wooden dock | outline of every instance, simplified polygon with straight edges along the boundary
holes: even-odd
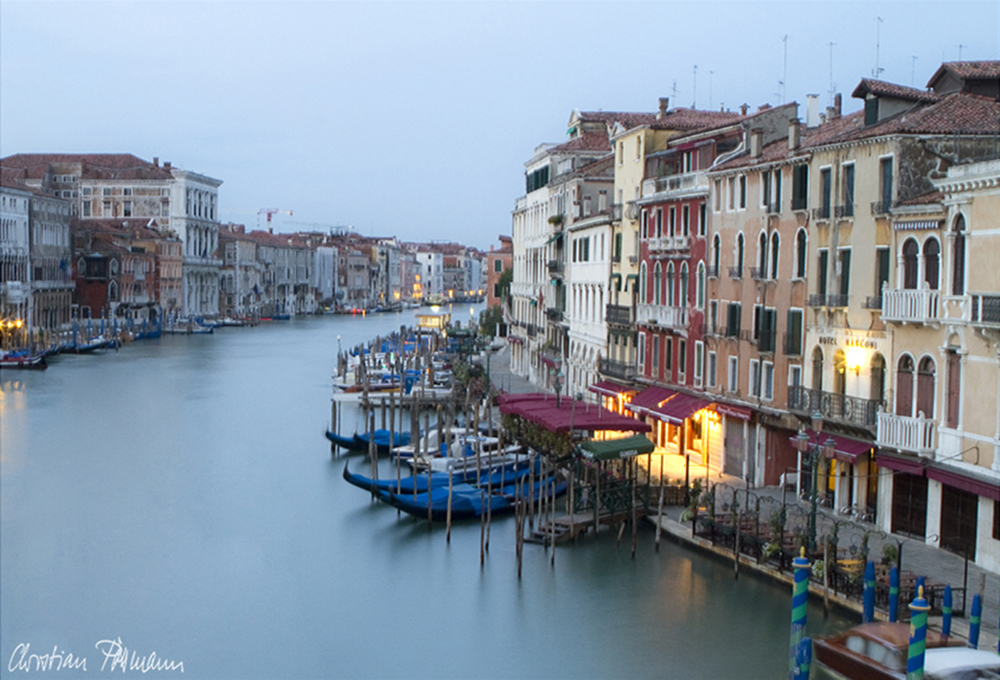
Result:
[[[526,542],[541,544],[550,544],[554,529],[555,542],[558,543],[578,537],[594,528],[594,513],[559,514],[552,521],[540,519],[535,529],[525,538]],[[630,519],[632,515],[631,510],[612,514],[605,512],[598,516],[598,525],[611,526],[620,524]]]

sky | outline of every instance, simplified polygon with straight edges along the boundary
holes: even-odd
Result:
[[[850,94],[863,76],[881,79],[922,88],[943,60],[1000,59],[1000,1],[780,2],[673,1],[647,2],[485,2],[187,1],[67,2],[0,0],[0,157],[16,153],[131,153],[223,180],[219,200],[221,221],[266,226],[260,208],[278,209],[272,225],[276,231],[325,230],[346,225],[365,235],[397,235],[401,240],[457,241],[486,250],[511,229],[511,208],[524,190],[524,164],[539,143],[566,141],[566,124],[573,110],[656,111],[659,97],[670,97],[672,107],[729,108],[796,101],[804,118],[806,94],[816,93],[825,107],[832,91],[843,93],[845,114],[861,107]]]

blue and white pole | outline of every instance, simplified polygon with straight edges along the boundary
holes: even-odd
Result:
[[[980,633],[982,609],[982,604],[981,595],[977,593],[973,597],[970,615],[969,636],[969,648],[978,649]]]
[[[924,598],[923,591],[923,586],[919,586],[916,597],[910,604],[911,621],[906,674],[906,680],[924,680],[924,663],[926,647],[927,620],[930,607]]]
[[[889,622],[897,622],[898,612],[899,586],[899,575],[897,566],[893,566],[890,570],[889,605]]]
[[[942,628],[941,632],[943,636],[950,636],[951,632],[952,618],[953,597],[952,593],[951,586],[947,585],[944,591],[942,603]]]
[[[808,581],[810,573],[810,564],[805,555],[805,549],[801,548],[799,557],[795,558],[792,563],[794,576],[793,589],[791,630],[789,654],[789,679],[794,680],[797,676],[797,659],[800,644],[803,639],[807,620]]]
[[[796,660],[795,680],[809,680],[812,656],[812,640],[808,637],[804,637],[800,642]]]
[[[862,623],[869,623],[874,621],[875,580],[875,566],[873,561],[868,561],[865,568],[864,577],[863,604],[863,614]]]

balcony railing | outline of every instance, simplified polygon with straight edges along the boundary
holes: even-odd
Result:
[[[664,241],[669,241],[669,237],[665,239],[658,237],[650,237],[647,242],[648,244],[648,248],[650,252],[658,252],[665,249]]]
[[[731,279],[742,279],[742,267],[734,266],[728,266],[728,272]]]
[[[1000,328],[1000,295],[992,294],[971,294],[970,322],[974,325],[995,328]]]
[[[803,211],[807,210],[807,197],[803,196],[800,196],[791,198],[791,206],[792,210],[797,211]]]
[[[934,419],[923,417],[923,413],[918,417],[906,417],[880,411],[877,416],[877,435],[876,444],[881,447],[888,447],[924,455],[932,455],[936,448],[935,442],[936,430]]]
[[[894,201],[879,201],[871,203],[871,213],[873,216],[886,215],[890,214],[891,210],[895,203]]]
[[[546,308],[546,315],[547,319],[551,322],[557,323],[563,321],[564,315],[563,311],[556,308]]]
[[[632,363],[610,359],[599,358],[599,369],[600,373],[608,377],[629,380],[633,379],[635,375],[635,368]]]
[[[810,294],[808,298],[808,306],[813,307],[821,307],[825,306],[826,302],[826,296],[823,294]]]
[[[671,243],[666,247],[671,250],[680,251],[688,250],[690,247],[690,236],[674,236]]]
[[[688,328],[688,308],[650,304],[637,304],[636,318],[638,323],[649,323],[668,328],[681,329]]]
[[[905,323],[918,323],[925,324],[939,319],[939,291],[930,289],[897,289],[884,291],[882,318],[886,321]]]
[[[765,208],[768,214],[777,214],[781,212],[780,202],[768,202]]]
[[[622,204],[612,204],[611,209],[611,219],[614,221],[620,221],[622,218],[623,208]]]
[[[644,180],[642,187],[644,198],[663,193],[701,189],[708,190],[708,180],[704,172],[697,171],[686,173]]]
[[[622,325],[626,325],[630,326],[634,324],[634,319],[633,310],[631,306],[608,304],[606,307],[606,322],[610,324]]]
[[[762,280],[765,278],[766,272],[765,268],[755,267],[750,267],[750,278],[754,280]]]
[[[863,305],[864,309],[875,310],[883,310],[883,295],[876,295],[874,296],[867,296]]]
[[[831,215],[831,206],[827,205],[814,208],[812,212],[813,219],[822,220],[828,220]]]
[[[848,295],[826,295],[826,306],[833,308],[843,308],[848,307],[849,297]]]
[[[881,402],[874,400],[855,397],[825,391],[806,388],[802,386],[790,386],[789,391],[788,406],[789,410],[808,415],[818,412],[826,419],[857,425],[872,429],[876,428],[878,411]]]
[[[547,261],[547,266],[549,274],[562,274],[564,270],[564,265],[562,261],[556,259]]]
[[[719,278],[719,265],[707,265],[706,268],[706,275],[708,278],[715,279]]]
[[[845,218],[854,216],[854,207],[853,203],[849,204],[839,205],[835,207],[835,218]]]

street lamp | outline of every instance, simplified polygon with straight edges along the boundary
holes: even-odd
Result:
[[[819,441],[823,426],[823,414],[816,412],[811,417],[811,426],[817,437],[816,444],[812,443],[809,436],[804,430],[800,430],[795,439],[794,446],[803,456],[803,462],[805,462],[805,454],[809,454],[808,462],[811,474],[810,487],[810,511],[808,531],[808,549],[811,554],[816,552],[818,485],[818,471],[823,455],[832,456],[835,449],[835,443],[831,436],[821,445]]]
[[[563,384],[564,373],[560,370],[554,377],[554,389],[556,394],[557,402],[557,409],[561,408],[560,398],[560,394]]]

